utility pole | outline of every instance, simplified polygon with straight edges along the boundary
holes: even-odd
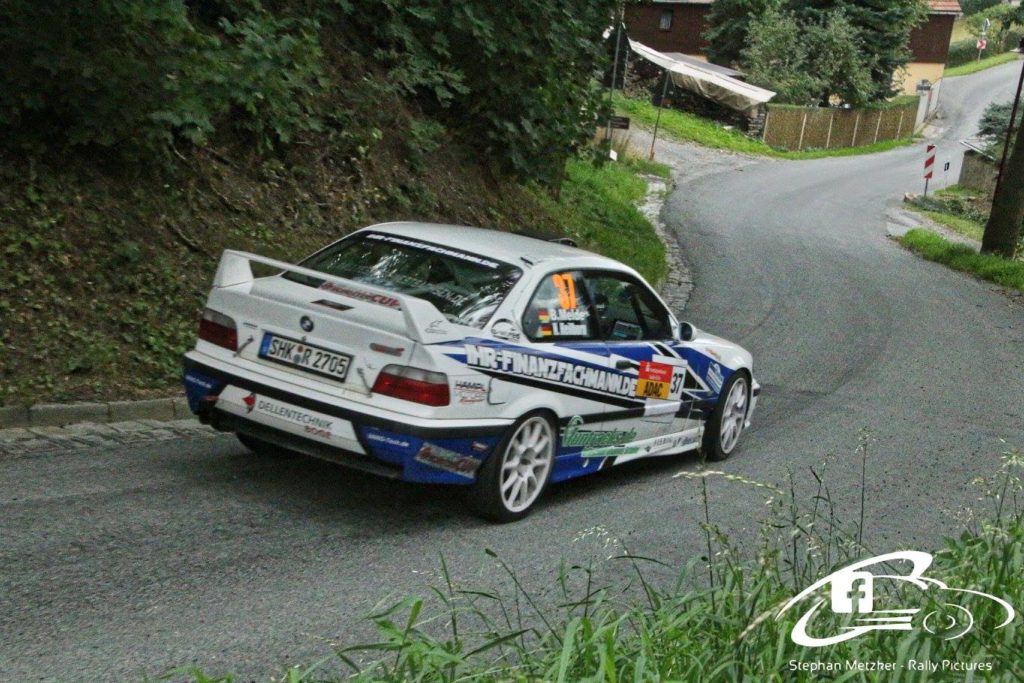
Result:
[[[995,180],[995,193],[992,198],[992,211],[985,226],[985,233],[981,240],[981,251],[985,254],[996,254],[1010,258],[1014,257],[1021,231],[1021,223],[1024,219],[1024,136],[1018,131],[1009,165],[1006,157],[1010,153],[1011,139],[1020,103],[1021,90],[1024,85],[1024,65],[1021,65],[1021,74],[1017,82],[1017,94],[1010,117],[1006,143],[1002,149],[1002,159],[999,164],[999,173]],[[1024,38],[1018,49],[1024,58]]]
[[[1007,159],[1013,127],[1018,109],[1021,91],[1024,86],[1024,64],[1022,67],[1008,129],[994,195],[992,210],[984,232],[981,249],[982,253],[993,253],[1009,258],[1014,257],[1024,220],[1024,136],[1018,132],[1008,164]],[[1024,58],[1024,39],[1021,40],[1020,51]]]

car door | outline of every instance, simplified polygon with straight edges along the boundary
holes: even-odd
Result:
[[[593,305],[596,336],[605,343],[611,366],[636,376],[635,397],[642,402],[640,410],[632,410],[619,427],[636,433],[638,440],[680,432],[693,426],[684,409],[684,385],[693,382],[687,371],[687,361],[669,345],[675,343],[671,318],[666,308],[643,281],[629,273],[609,270],[591,270],[582,272],[583,281]]]

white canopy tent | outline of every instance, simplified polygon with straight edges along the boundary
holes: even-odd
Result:
[[[689,62],[682,62],[633,40],[629,40],[630,46],[635,54],[668,71],[675,86],[700,95],[731,109],[743,112],[747,112],[771,100],[777,93],[728,76],[711,69],[702,67]]]

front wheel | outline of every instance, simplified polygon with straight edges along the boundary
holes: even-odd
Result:
[[[550,419],[544,415],[535,413],[524,416],[515,422],[507,435],[480,469],[469,493],[469,503],[477,513],[488,519],[499,522],[511,522],[525,517],[546,486],[551,472],[555,454],[556,436],[554,427]]]
[[[746,423],[750,393],[750,384],[747,375],[741,371],[735,371],[724,385],[720,394],[721,398],[712,413],[706,424],[702,444],[702,453],[706,460],[713,461],[725,460],[734,450]]]

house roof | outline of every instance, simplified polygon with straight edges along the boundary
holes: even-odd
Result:
[[[954,14],[958,15],[962,13],[962,10],[958,1],[956,0],[928,0],[929,12],[932,14]]]

